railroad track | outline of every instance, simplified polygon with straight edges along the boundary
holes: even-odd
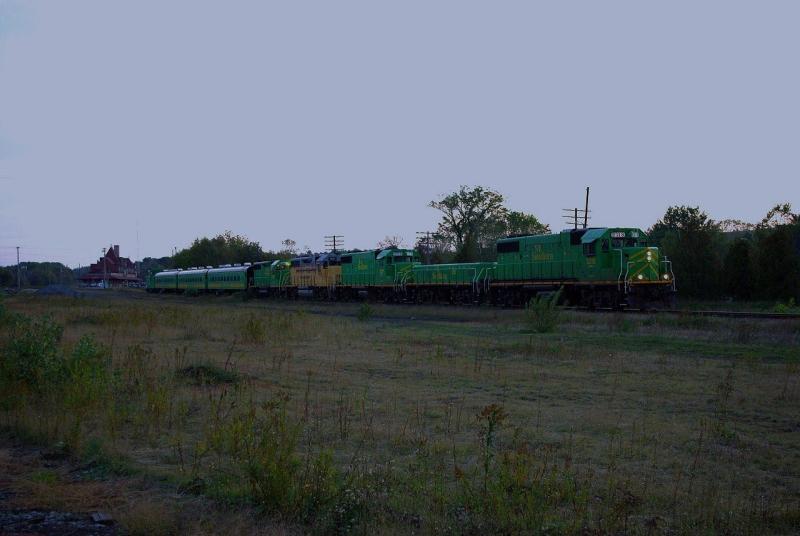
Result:
[[[591,310],[598,312],[619,312],[629,314],[665,314],[681,316],[694,316],[717,317],[740,318],[765,319],[800,319],[800,313],[759,312],[751,311],[734,311],[712,310],[686,310],[654,309],[650,310],[630,309],[616,310],[608,308],[599,308]],[[566,307],[563,309],[582,311],[589,311],[590,309],[583,307]]]
[[[671,314],[691,316],[725,317],[738,318],[771,319],[796,319],[800,318],[800,313],[757,312],[741,311],[725,311],[703,310],[673,310],[669,311],[661,311]]]

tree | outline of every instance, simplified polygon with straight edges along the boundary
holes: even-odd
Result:
[[[16,283],[15,276],[15,268],[9,267],[0,267],[0,287],[10,287]]]
[[[737,238],[731,244],[724,258],[723,269],[725,289],[724,289],[727,294],[735,298],[744,300],[752,298],[755,288],[756,281],[755,280],[753,252],[751,241],[743,238]]]
[[[663,252],[672,260],[676,281],[683,294],[696,297],[717,297],[722,289],[720,278],[722,268],[721,253],[721,232],[718,224],[698,207],[680,206],[672,206],[667,209],[663,218],[656,223],[649,231],[651,241],[662,248]]]
[[[294,256],[297,252],[296,245],[296,241],[289,238],[287,238],[280,242],[283,248],[280,252],[284,252],[290,256]]]
[[[748,233],[753,231],[756,226],[751,223],[736,219],[726,219],[719,222],[720,230],[727,233]]]
[[[534,235],[551,233],[549,225],[541,223],[534,215],[516,211],[508,211],[506,215],[505,224],[505,235]]]
[[[442,219],[438,226],[437,241],[438,245],[449,244],[455,249],[454,260],[463,262],[494,258],[496,240],[511,234],[541,234],[550,232],[549,226],[540,222],[534,215],[506,209],[503,195],[493,190],[480,186],[470,188],[462,185],[459,190],[430,203],[429,206],[442,212]]]
[[[267,260],[268,256],[262,249],[259,243],[251,241],[240,235],[233,235],[229,230],[213,238],[204,237],[195,239],[190,247],[180,250],[173,258],[173,266],[185,268],[192,266],[216,266],[222,264],[252,262]]]
[[[776,205],[768,211],[764,219],[759,223],[758,227],[762,229],[784,225],[794,225],[800,223],[800,214],[794,213],[791,210],[791,203],[785,203]]]
[[[403,247],[403,237],[395,235],[390,236],[388,234],[385,238],[377,243],[377,248],[383,249],[390,248],[399,248]]]
[[[492,230],[502,225],[507,212],[502,194],[490,189],[478,186],[472,188],[462,185],[459,190],[443,197],[439,201],[430,201],[429,206],[438,210],[442,213],[442,219],[438,227],[438,233],[454,245],[456,252],[456,259],[462,261],[475,260],[478,256],[484,233],[490,234]]]
[[[758,292],[763,297],[773,299],[800,299],[800,215],[791,212],[791,205],[787,203],[771,208],[756,228],[757,250],[757,269]]]

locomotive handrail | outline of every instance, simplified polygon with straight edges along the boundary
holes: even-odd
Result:
[[[475,274],[472,280],[473,293],[477,294],[479,293],[479,289],[478,282],[480,278],[480,276],[486,268],[487,267],[481,267],[479,271],[477,267],[473,269]]]
[[[626,265],[626,271],[624,279],[624,291],[626,295],[629,291],[630,283],[628,276],[630,272],[630,269],[633,264],[633,262],[632,261],[628,261]]]
[[[394,281],[395,291],[401,291],[405,292],[407,283],[412,273],[411,267],[409,269],[395,274]]]
[[[620,272],[618,278],[617,290],[620,290],[620,281],[623,281],[625,285],[625,293],[627,293],[627,269],[623,279],[623,253],[622,249],[619,249],[620,257]]]
[[[676,283],[674,275],[672,268],[672,261],[668,259],[668,258],[665,254],[662,261],[665,265],[665,273],[668,269],[670,275],[671,285],[671,290],[676,291]]]

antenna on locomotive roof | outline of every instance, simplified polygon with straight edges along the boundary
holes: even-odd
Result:
[[[570,209],[561,209],[566,213],[561,216],[569,223],[573,224],[573,229],[577,230],[579,223],[579,216],[583,216],[583,229],[588,229],[589,209],[589,187],[586,187],[585,208],[583,209],[578,209],[577,207]]]

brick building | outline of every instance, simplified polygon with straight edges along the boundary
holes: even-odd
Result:
[[[79,278],[82,283],[87,285],[96,284],[102,284],[104,278],[110,287],[131,286],[137,286],[141,281],[138,274],[136,266],[129,258],[120,256],[119,245],[114,245],[108,248],[104,257],[100,258],[97,262],[90,265],[88,272]]]

